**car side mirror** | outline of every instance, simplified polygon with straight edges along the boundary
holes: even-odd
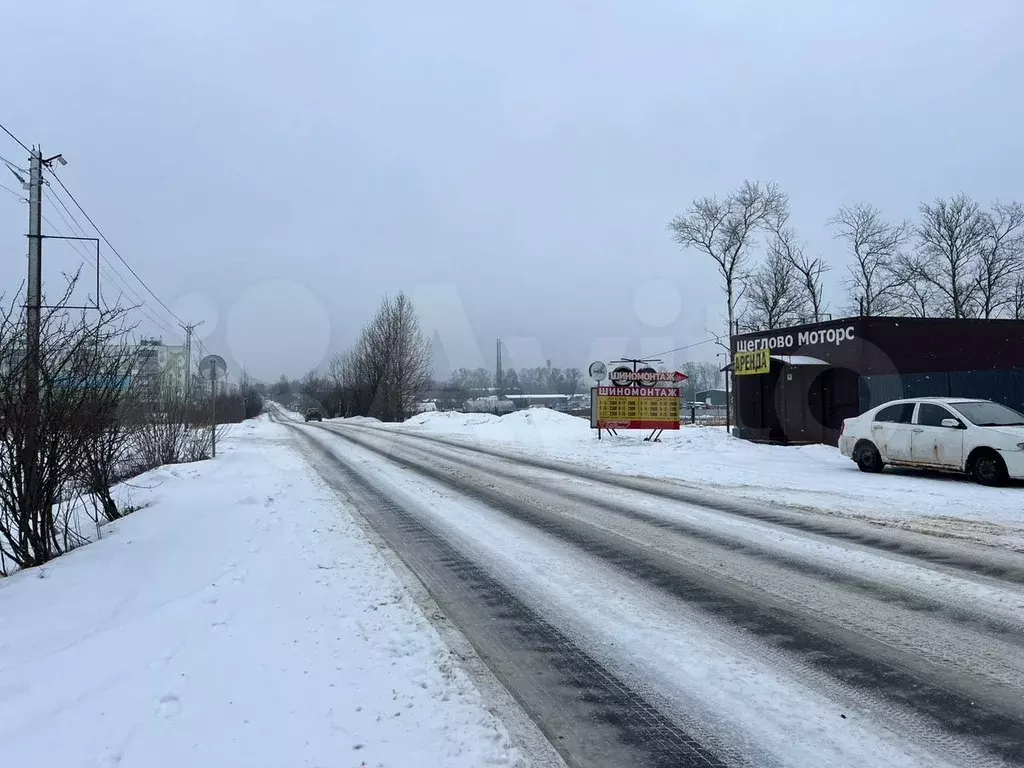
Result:
[[[941,427],[958,429],[962,427],[961,423],[957,419],[953,418],[945,418],[940,421]]]

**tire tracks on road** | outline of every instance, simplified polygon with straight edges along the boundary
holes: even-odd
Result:
[[[926,714],[950,733],[980,742],[995,755],[1016,762],[1024,762],[1024,734],[1019,697],[973,685],[973,681],[957,680],[957,670],[946,671],[908,657],[905,653],[812,616],[797,613],[719,575],[695,569],[619,535],[535,504],[524,503],[482,482],[473,482],[430,464],[429,452],[406,444],[402,446],[426,457],[418,460],[352,435],[346,428],[323,428],[354,444],[570,544],[689,604],[724,619],[775,649],[794,654],[823,673],[851,687],[875,693],[914,712]],[[372,430],[379,440],[395,435],[382,430]]]
[[[320,468],[322,477],[331,484],[341,484],[359,494],[364,517],[418,578],[441,608],[462,631],[484,661],[530,715],[570,766],[612,768],[624,765],[655,768],[712,768],[743,764],[736,755],[721,756],[687,732],[534,611],[477,564],[459,552],[451,543],[294,425],[282,421],[300,435],[306,447],[334,469],[336,474]]]
[[[852,543],[950,568],[1024,586],[1024,554],[997,550],[966,542],[952,542],[925,534],[879,527],[859,520],[831,517],[785,506],[714,495],[680,481],[619,474],[609,470],[592,469],[566,461],[538,458],[453,439],[364,425],[323,424],[323,427],[336,432],[340,429],[371,433],[396,439],[409,439],[469,451],[527,467],[553,471],[604,486],[635,491],[811,534]]]

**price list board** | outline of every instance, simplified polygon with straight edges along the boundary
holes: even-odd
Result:
[[[676,387],[640,387],[636,386],[618,387],[611,386],[592,388],[592,427],[602,429],[676,430],[680,428],[680,389]]]

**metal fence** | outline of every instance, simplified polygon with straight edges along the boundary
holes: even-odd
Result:
[[[914,397],[958,397],[988,399],[1018,410],[1024,410],[1024,367],[1004,370],[983,370],[918,374],[862,376],[859,383],[859,404],[861,413],[891,400]]]

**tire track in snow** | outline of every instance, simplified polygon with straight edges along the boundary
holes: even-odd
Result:
[[[323,447],[303,435],[310,448],[336,468],[346,486],[357,491],[363,503],[362,513],[424,584],[431,596],[456,622],[490,668],[517,698],[570,766],[609,768],[625,765],[655,768],[713,768],[737,763],[720,758],[513,595],[505,587],[436,532]]]
[[[941,594],[941,599],[924,593],[930,590],[898,582],[893,574],[864,573],[864,568],[841,567],[823,557],[811,558],[806,552],[792,553],[777,545],[755,540],[753,530],[763,535],[773,533],[770,526],[752,527],[742,534],[734,530],[723,530],[705,515],[701,520],[689,521],[658,508],[644,509],[645,501],[639,493],[626,500],[624,494],[608,495],[607,491],[592,489],[559,477],[551,470],[522,469],[515,466],[502,465],[471,451],[439,446],[440,451],[432,454],[521,484],[528,483],[592,507],[597,507],[661,530],[677,533],[802,574],[827,580],[869,598],[925,615],[934,615],[977,631],[980,627],[1001,642],[1024,646],[1024,591],[1013,602],[1005,591],[978,585],[973,593],[964,589],[965,585],[962,578],[939,577],[952,582],[953,586],[939,590],[934,582],[930,582],[931,592]],[[913,580],[925,565],[893,561],[898,575]],[[681,502],[674,503],[697,513],[709,511]],[[550,478],[539,477],[539,472],[550,474]],[[989,600],[979,598],[979,591],[984,594]],[[827,547],[836,549],[834,542]]]
[[[443,437],[362,425],[324,424],[324,428],[362,431],[396,439],[409,438],[481,454],[528,467],[550,470],[605,486],[635,491],[804,532],[845,541],[946,567],[1017,584],[1024,584],[1024,555],[1007,551],[989,550],[981,546],[958,542],[954,543],[925,534],[879,527],[855,519],[828,517],[795,508],[709,494],[699,488],[688,488],[684,482],[618,474],[611,470],[595,470],[568,462],[538,458]]]
[[[395,443],[386,449],[353,437],[346,429],[326,429],[367,450],[575,546],[581,550],[714,615],[722,617],[771,646],[797,655],[815,668],[849,686],[876,693],[915,712],[927,714],[951,733],[981,742],[992,753],[1004,759],[1024,763],[1024,728],[1018,705],[1000,695],[980,706],[953,675],[936,670],[934,676],[922,673],[920,664],[896,664],[892,651],[879,644],[852,638],[839,627],[823,627],[821,621],[764,603],[761,598],[717,575],[688,568],[618,535],[501,494],[493,488],[460,479],[422,459],[414,460],[394,452]],[[430,453],[414,447],[417,453]],[[393,440],[394,433],[384,433]]]

